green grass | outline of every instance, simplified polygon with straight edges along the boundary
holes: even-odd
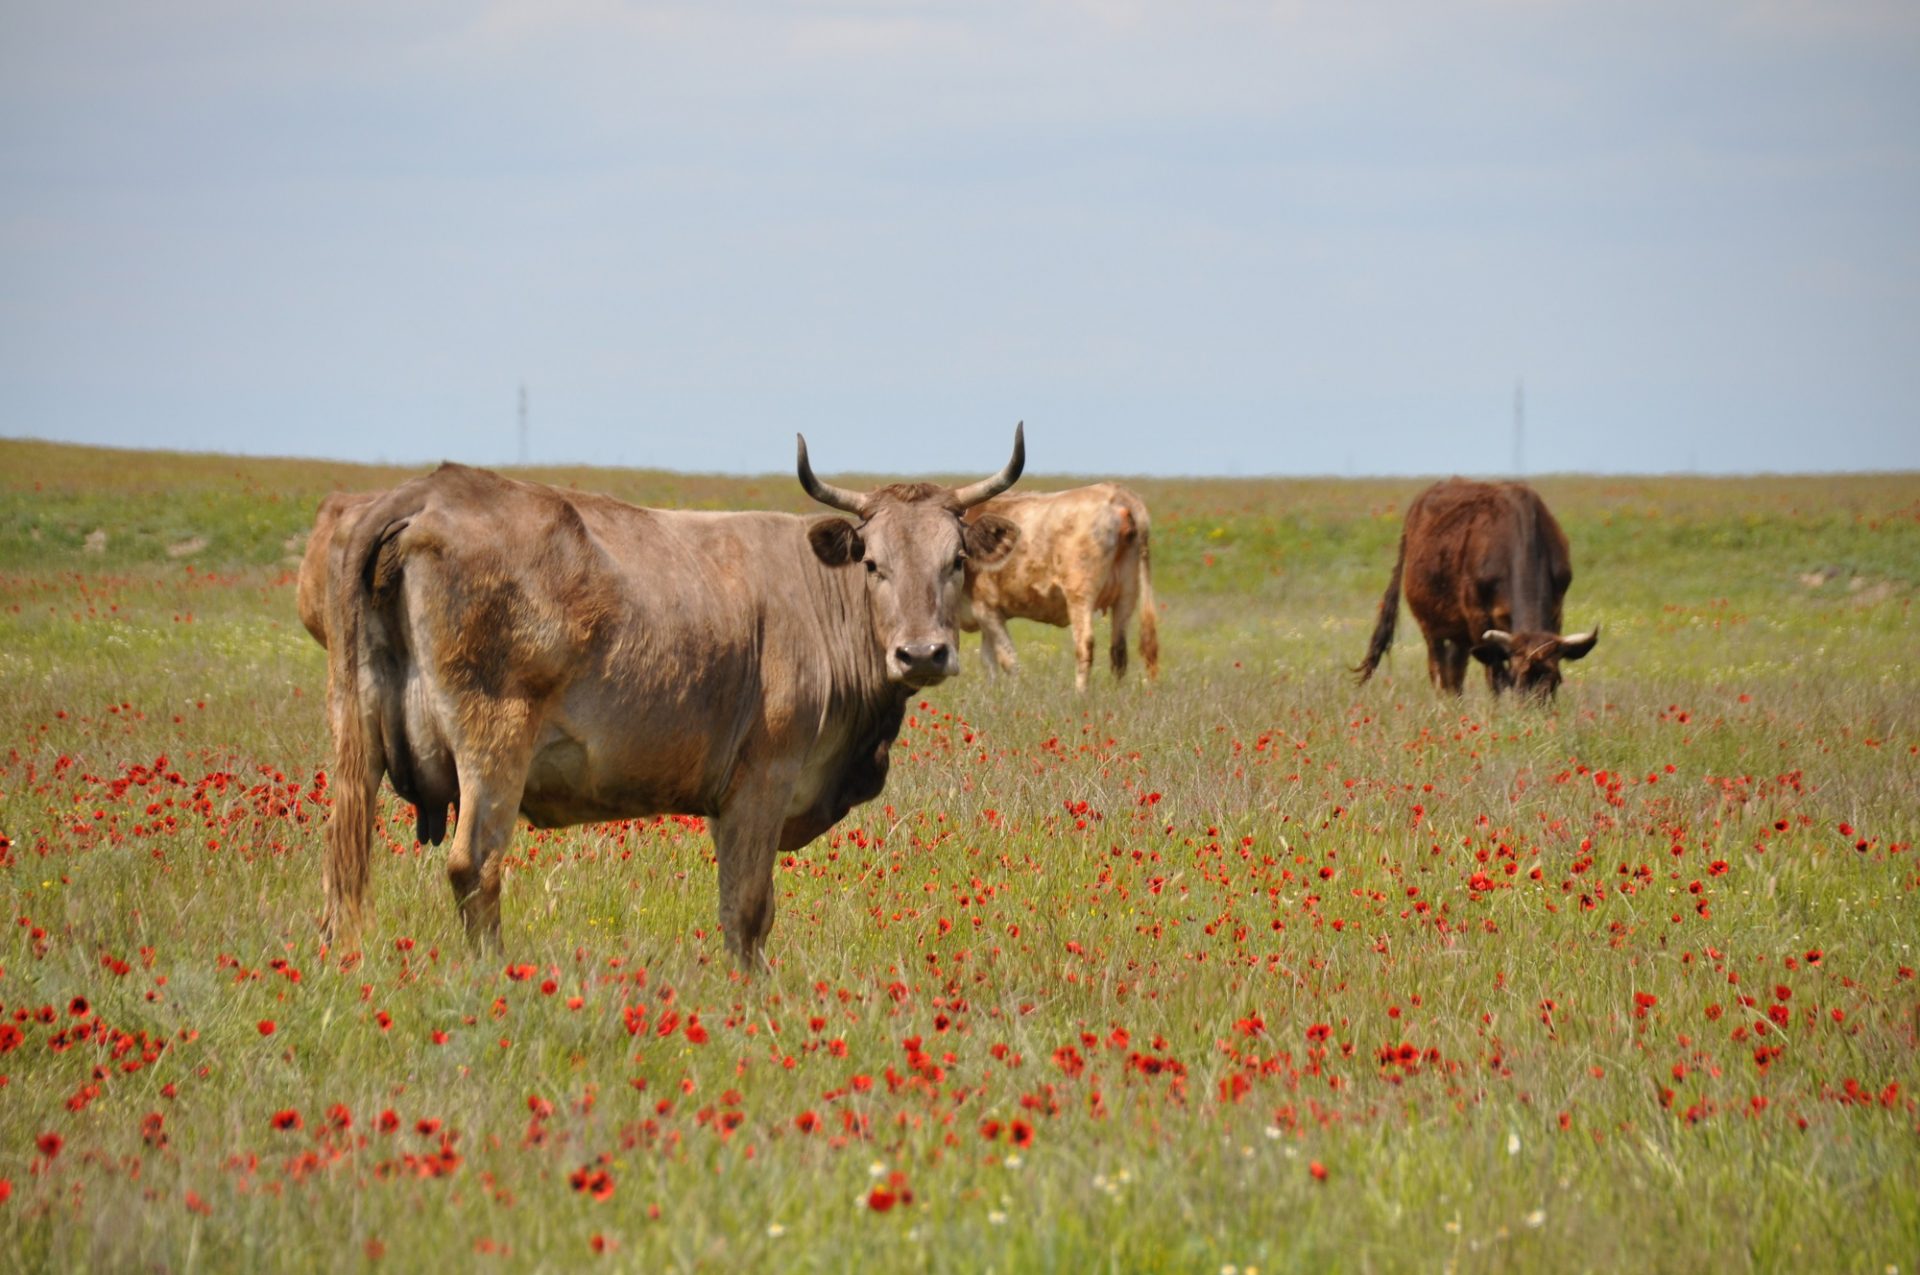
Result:
[[[1920,481],[1911,476],[1735,479],[1548,478],[1538,483],[1575,545],[1568,624],[1605,630],[1550,711],[1432,694],[1410,622],[1382,679],[1351,687],[1413,482],[1146,481],[1166,652],[1163,678],[1075,693],[1063,633],[1018,625],[1019,681],[967,674],[914,708],[884,797],[781,865],[771,976],[742,983],[718,939],[709,841],[675,819],[521,835],[507,871],[505,963],[466,952],[437,850],[413,847],[406,809],[387,799],[367,952],[344,969],[315,949],[326,743],[323,658],[294,617],[291,566],[321,494],[394,482],[400,471],[0,443],[0,920],[0,1122],[0,1242],[20,1269],[719,1268],[1006,1270],[1911,1270],[1920,1255],[1920,860],[1913,851],[1920,758],[1912,605],[1920,579]],[[803,509],[792,480],[544,470],[538,476],[659,504]],[[863,1204],[899,1172],[913,1199],[881,1213]],[[611,1176],[605,1200],[571,1182],[582,1169]]]

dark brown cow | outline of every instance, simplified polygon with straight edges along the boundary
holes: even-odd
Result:
[[[1014,493],[986,503],[967,516],[1003,516],[1021,530],[1016,549],[997,565],[968,564],[967,601],[960,618],[962,629],[982,632],[982,654],[988,668],[1016,669],[1017,657],[1005,626],[1006,618],[1018,618],[1071,628],[1075,649],[1077,689],[1086,690],[1095,651],[1094,616],[1111,611],[1110,666],[1118,678],[1128,665],[1127,627],[1136,606],[1140,608],[1140,646],[1148,677],[1157,677],[1159,654],[1156,611],[1150,577],[1150,520],[1143,500],[1118,484],[1104,483],[1055,493]]]
[[[1480,483],[1455,477],[1426,489],[1408,509],[1398,552],[1365,659],[1354,671],[1362,684],[1371,676],[1393,639],[1403,580],[1409,609],[1426,637],[1430,679],[1445,692],[1460,693],[1469,656],[1482,661],[1493,693],[1512,687],[1539,699],[1553,696],[1561,681],[1560,662],[1582,659],[1596,644],[1600,630],[1561,637],[1562,603],[1572,578],[1568,540],[1538,494],[1522,483]]]
[[[997,476],[958,488],[909,483],[858,493],[818,481],[799,440],[798,478],[813,498],[859,518],[650,510],[452,464],[375,496],[331,496],[322,506],[302,568],[297,597],[303,622],[328,650],[334,793],[325,858],[323,936],[336,947],[351,942],[362,928],[374,801],[383,773],[418,810],[419,837],[438,843],[456,809],[448,876],[471,937],[498,944],[501,858],[519,816],[542,828],[668,812],[708,817],[717,853],[721,927],[740,965],[754,969],[773,920],[772,869],[776,855],[800,848],[882,789],[907,700],[959,671],[955,619],[966,561],[992,561],[1010,551],[1019,531],[999,517],[964,523],[961,513],[1008,488],[1024,466],[1023,434],[1016,430],[1012,460]]]

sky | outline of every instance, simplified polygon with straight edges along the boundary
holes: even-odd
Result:
[[[1920,6],[1907,1],[1371,0],[1322,4],[1119,0],[739,2],[236,0],[0,0],[0,436],[172,449],[401,462],[514,463],[524,385],[529,459],[715,472],[784,471],[803,430],[821,472],[968,473],[998,468],[1022,419],[1033,471],[1101,476],[1920,470]]]

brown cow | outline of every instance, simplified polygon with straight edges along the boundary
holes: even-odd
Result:
[[[1149,677],[1157,677],[1159,654],[1156,611],[1150,579],[1150,520],[1143,500],[1118,484],[1105,483],[1055,493],[1015,493],[978,506],[968,517],[1002,516],[1021,529],[1017,547],[999,565],[970,563],[967,573],[967,601],[960,618],[962,630],[982,632],[982,654],[988,668],[1016,669],[1018,660],[1004,622],[1011,617],[1071,627],[1075,649],[1077,689],[1086,690],[1094,655],[1094,616],[1111,611],[1110,663],[1116,678],[1125,672],[1128,662],[1127,626],[1137,604],[1140,609],[1140,647]]]
[[[521,815],[540,828],[668,812],[708,817],[717,855],[721,927],[742,968],[754,969],[773,920],[772,870],[776,855],[800,848],[882,789],[907,701],[959,670],[955,618],[967,561],[993,561],[1011,550],[1019,530],[996,516],[965,523],[961,513],[1011,486],[1024,466],[1023,431],[1016,430],[1012,460],[996,476],[955,489],[917,482],[853,492],[817,480],[800,439],[797,474],[812,497],[859,518],[653,510],[451,464],[378,495],[331,496],[322,506],[302,568],[297,597],[303,621],[328,650],[334,793],[324,864],[324,938],[336,946],[353,940],[363,923],[374,802],[383,773],[417,810],[420,839],[439,842],[456,810],[448,873],[470,936],[498,945],[501,856]]]
[[[1403,577],[1408,605],[1427,641],[1429,677],[1441,690],[1460,693],[1469,655],[1483,662],[1494,695],[1511,686],[1535,698],[1550,698],[1561,684],[1560,662],[1583,658],[1596,644],[1600,630],[1560,637],[1563,599],[1572,577],[1567,537],[1535,491],[1521,483],[1486,483],[1454,478],[1427,488],[1408,509],[1398,552],[1365,659],[1354,671],[1362,684],[1371,676],[1393,639]]]

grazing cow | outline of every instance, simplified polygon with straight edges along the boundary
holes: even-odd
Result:
[[[1430,678],[1443,691],[1460,693],[1469,655],[1483,662],[1494,695],[1511,686],[1534,698],[1551,698],[1561,682],[1560,662],[1582,659],[1596,644],[1600,630],[1560,637],[1563,598],[1572,578],[1568,540],[1538,494],[1520,482],[1491,484],[1456,478],[1431,486],[1417,498],[1407,512],[1398,552],[1365,659],[1354,671],[1364,684],[1392,642],[1404,578],[1408,606],[1426,638]]]
[[[976,507],[967,517],[1002,516],[1020,529],[1018,544],[998,565],[969,562],[966,575],[967,603],[961,614],[961,628],[982,633],[982,655],[989,669],[1015,670],[1018,658],[1004,624],[1009,617],[1071,627],[1075,648],[1077,689],[1086,690],[1094,655],[1094,616],[1111,611],[1110,663],[1115,677],[1123,675],[1128,663],[1127,626],[1137,604],[1140,608],[1140,647],[1149,677],[1157,677],[1159,654],[1156,611],[1150,579],[1150,521],[1145,504],[1136,494],[1116,484],[1105,483],[1055,493],[1015,493]]]
[[[362,927],[374,802],[383,773],[418,810],[419,838],[438,844],[457,810],[447,871],[470,937],[498,945],[501,858],[519,816],[542,828],[668,812],[708,817],[717,855],[720,924],[740,966],[754,969],[773,920],[772,869],[776,856],[802,847],[882,789],[907,702],[959,670],[955,617],[967,562],[991,562],[1011,551],[1019,530],[1002,518],[960,516],[1014,483],[1024,464],[1023,432],[1017,429],[1011,461],[994,477],[956,488],[914,482],[855,492],[816,479],[800,439],[797,475],[811,497],[858,518],[656,510],[450,464],[381,494],[329,497],[322,506],[299,576],[301,620],[328,650],[334,798],[324,858],[324,938],[338,947]]]

